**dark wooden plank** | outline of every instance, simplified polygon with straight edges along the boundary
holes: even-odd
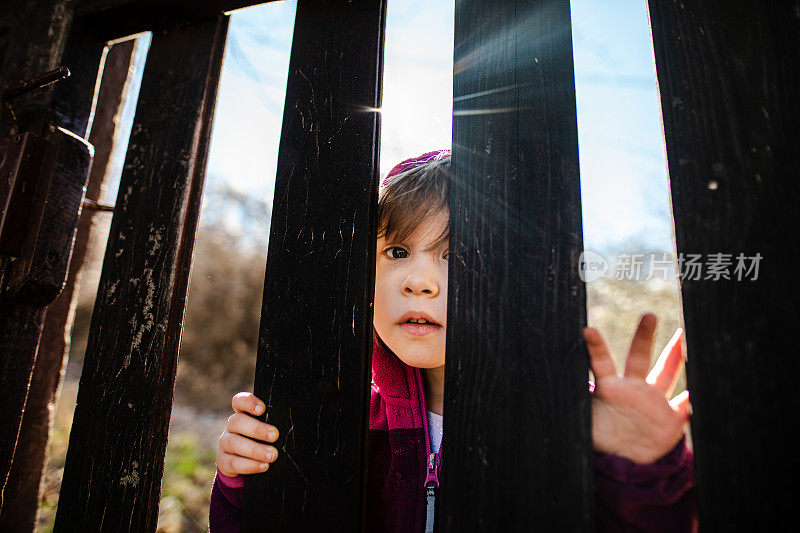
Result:
[[[55,526],[57,531],[155,531],[183,311],[216,94],[228,21],[226,16],[214,21],[154,35],[144,73],[105,258],[85,356]]]
[[[66,277],[78,215],[91,160],[91,146],[82,139],[54,128],[47,140],[40,140],[44,145],[42,154],[35,154],[33,158],[41,157],[44,163],[38,168],[39,178],[35,181],[39,208],[37,216],[30,217],[30,226],[24,230],[25,236],[20,256],[6,267],[0,299],[0,405],[3,409],[3,423],[0,432],[0,482],[2,490],[0,497],[0,514],[5,511],[3,505],[8,478],[18,446],[18,438],[37,351],[45,309],[57,296],[61,290]]]
[[[36,159],[35,166],[43,168],[50,166],[54,174],[42,180],[37,188],[42,199],[36,220],[28,218],[19,231],[20,255],[12,262],[6,256],[0,262],[2,285],[0,300],[0,404],[3,410],[3,424],[0,433],[0,521],[4,520],[9,511],[5,504],[9,477],[18,449],[18,439],[46,306],[59,294],[66,275],[79,207],[90,161],[89,150],[83,141],[61,132],[57,127],[65,127],[82,137],[90,114],[95,82],[104,44],[73,32],[71,6],[63,2],[4,2],[1,9],[0,45],[2,49],[0,79],[4,89],[49,70],[66,58],[82,56],[81,66],[68,81],[47,89],[36,90],[12,100],[20,131],[31,131],[51,142]],[[4,120],[0,132],[7,134],[13,126]],[[56,117],[51,110],[59,104],[64,112]],[[42,159],[51,160],[41,167]]]
[[[800,82],[800,4],[797,0],[774,2],[745,1],[649,0],[668,156],[678,252],[700,254],[707,265],[711,253],[731,254],[730,280],[709,278],[705,268],[699,280],[687,275],[682,284],[688,358],[687,375],[693,403],[692,434],[696,457],[700,528],[709,531],[767,531],[783,529],[795,516],[800,468],[793,431],[800,405],[795,383],[800,370],[794,334],[800,317],[797,304],[789,296],[799,258],[797,208],[800,192],[796,174],[800,165],[800,102],[796,93]],[[746,274],[739,282],[734,271],[739,253],[747,258],[762,255],[757,280]]]
[[[326,531],[360,531],[364,524],[365,462],[372,338],[372,300],[374,289],[379,136],[378,115],[372,109],[380,106],[385,1],[379,0],[339,1],[325,2],[299,0],[290,63],[269,245],[254,393],[267,402],[266,418],[280,429],[279,457],[266,473],[245,481],[245,531],[314,531],[323,524]]]
[[[102,69],[106,44],[105,39],[91,31],[90,27],[78,22],[69,25],[63,35],[53,37],[43,36],[38,37],[50,43],[50,54],[47,63],[37,66],[35,71],[28,67],[21,68],[8,80],[15,79],[19,82],[30,79],[31,74],[39,75],[57,66],[66,66],[72,74],[64,80],[44,88],[35,90],[13,99],[13,105],[21,131],[29,130],[45,135],[50,125],[64,128],[80,137],[84,137],[89,123],[98,71]],[[42,18],[63,16],[72,23],[72,13],[60,6],[53,6],[49,12],[35,14]]]
[[[453,186],[450,190],[451,218],[451,251],[446,374],[444,415],[446,422],[442,468],[442,498],[437,520],[439,531],[585,531],[593,529],[590,416],[587,385],[588,363],[580,335],[586,319],[584,286],[578,275],[578,260],[582,247],[577,131],[569,4],[567,0],[481,2],[466,0],[456,2],[454,75]]]
[[[4,515],[5,490],[16,452],[16,445],[27,395],[28,385],[35,360],[36,352],[41,334],[45,311],[43,306],[6,301],[0,301],[0,399],[3,403],[3,426],[0,435],[0,516]]]
[[[274,0],[78,0],[76,10],[79,17],[116,9],[125,6],[136,8],[141,11],[149,11],[153,13],[175,10],[188,14],[192,11],[205,17],[214,16],[229,11],[269,2]]]
[[[145,31],[162,30],[215,18],[221,14],[233,10],[260,4],[276,0],[82,0],[77,3],[76,17],[99,34],[110,40]]]
[[[4,0],[0,5],[0,92],[29,79],[53,69],[59,63],[64,52],[65,42],[72,26],[72,0],[46,0],[35,2],[24,0]],[[47,108],[49,103],[40,90],[30,93],[30,98],[41,107]],[[0,120],[0,134],[5,135],[10,132],[10,125],[3,114]],[[13,101],[20,104],[29,98],[25,96],[21,96]],[[98,67],[95,63],[95,74]]]
[[[39,506],[40,484],[43,478],[46,451],[66,354],[69,350],[69,339],[75,311],[73,300],[76,296],[96,212],[84,208],[79,219],[65,287],[53,303],[47,307],[43,328],[27,397],[11,470],[3,495],[2,511],[0,511],[0,531],[33,531]],[[119,140],[115,133],[115,116],[121,111],[123,91],[129,72],[135,41],[131,40],[112,46],[104,65],[103,75],[89,141],[96,148],[86,191],[86,198],[97,199],[103,186],[112,147]],[[105,212],[97,216],[111,216]]]

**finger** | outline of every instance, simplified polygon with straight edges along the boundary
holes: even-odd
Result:
[[[265,405],[254,395],[248,392],[240,392],[235,395],[232,400],[232,406],[235,412],[246,412],[257,416],[263,413],[265,409]]]
[[[649,370],[653,347],[654,339],[654,333],[657,321],[656,315],[649,313],[645,313],[641,318],[635,333],[626,359],[624,375],[627,377],[645,379]]]
[[[226,432],[220,437],[219,448],[225,453],[231,454],[261,462],[273,462],[278,457],[278,450],[272,446],[260,443],[237,434]]]
[[[264,472],[269,468],[269,463],[261,461],[257,461],[250,459],[229,454],[223,454],[218,457],[217,466],[221,472],[225,475],[232,477],[244,474],[252,474]]]
[[[273,442],[278,439],[279,434],[277,428],[269,424],[260,421],[244,413],[236,413],[229,418],[227,428],[230,433],[234,433],[263,441]]]
[[[681,415],[681,419],[687,424],[692,412],[691,404],[689,400],[689,390],[684,390],[669,402],[670,406]]]
[[[683,330],[678,328],[660,355],[657,361],[647,377],[647,382],[654,385],[658,389],[664,392],[666,399],[671,396],[677,382],[681,366],[683,362],[682,336]]]
[[[584,328],[583,334],[590,357],[590,364],[596,381],[608,376],[616,376],[617,372],[615,364],[607,344],[605,340],[598,330],[594,328]]]

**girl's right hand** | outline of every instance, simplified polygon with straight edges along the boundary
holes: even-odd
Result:
[[[240,392],[233,397],[232,405],[235,412],[228,420],[227,426],[218,439],[218,448],[216,460],[217,467],[222,474],[231,477],[235,477],[241,474],[252,474],[266,471],[271,463],[277,458],[278,452],[276,448],[258,441],[276,442],[279,434],[277,428],[254,418],[251,414],[256,416],[264,413],[265,405],[256,396],[247,392]]]

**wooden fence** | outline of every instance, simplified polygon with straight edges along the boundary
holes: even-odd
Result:
[[[64,282],[70,245],[89,162],[79,138],[89,138],[95,82],[109,41],[147,30],[153,31],[92,320],[56,520],[57,531],[155,531],[183,312],[228,19],[224,12],[260,2],[241,0],[48,0],[40,2],[13,0],[0,4],[0,90],[61,64],[73,71],[71,79],[13,101],[20,132],[33,132],[57,147],[46,228],[12,226],[4,203],[1,245],[25,237],[26,249],[0,248],[3,291],[0,303],[0,443],[1,523],[14,524],[7,482],[19,453],[17,444],[44,313]],[[445,410],[448,422],[437,524],[440,531],[585,531],[593,529],[593,483],[587,367],[579,332],[586,323],[585,290],[577,271],[582,239],[574,80],[569,1],[456,0],[451,251]],[[791,430],[800,405],[794,386],[800,371],[793,335],[800,313],[789,292],[800,257],[797,245],[800,155],[800,0],[650,0],[649,5],[666,140],[678,252],[762,255],[758,280],[682,280],[701,529],[710,531],[773,530],[793,520],[800,466]],[[255,393],[268,401],[268,419],[284,430],[278,443],[283,459],[245,485],[245,525],[247,531],[362,530],[365,510],[365,473],[380,125],[375,108],[380,107],[386,0],[298,0],[279,155],[259,340]],[[15,132],[3,124],[3,179],[8,178]],[[50,259],[22,270],[20,256]],[[64,142],[57,127],[79,139]]]

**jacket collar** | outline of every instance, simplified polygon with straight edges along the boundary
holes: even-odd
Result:
[[[394,412],[394,416],[389,416],[389,429],[398,429],[425,428],[426,418],[423,410],[424,400],[420,370],[404,363],[386,346],[373,329],[372,382],[383,400]]]

